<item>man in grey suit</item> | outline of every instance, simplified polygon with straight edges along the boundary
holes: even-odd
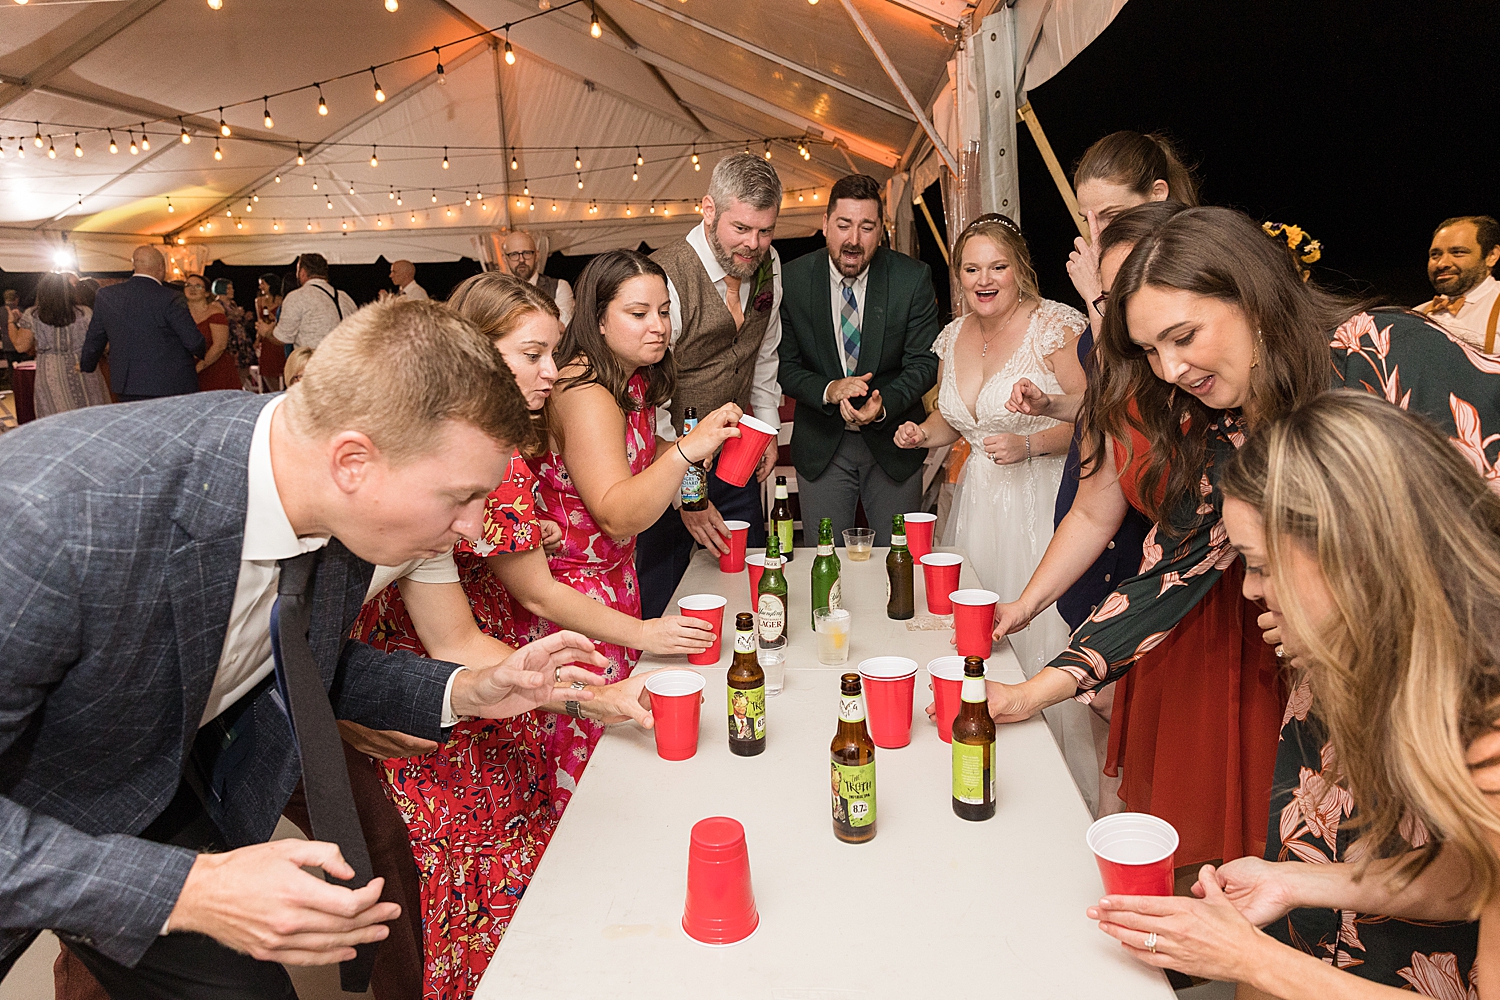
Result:
[[[562,695],[554,686],[595,680],[579,663],[606,664],[587,639],[566,632],[529,645],[501,664],[471,669],[346,641],[376,564],[395,565],[447,551],[459,536],[478,536],[485,499],[530,431],[529,416],[505,362],[481,333],[440,305],[402,300],[362,310],[327,337],[296,387],[283,396],[204,394],[60,415],[0,438],[0,733],[0,976],[40,928],[52,928],[115,997],[293,998],[283,964],[328,964],[353,959],[356,947],[383,939],[400,907],[381,900],[381,880],[342,887],[357,871],[333,842],[267,841],[300,774],[306,779],[314,826],[350,802],[314,801],[314,775],[345,774],[331,715],[440,742],[459,718],[510,716]],[[309,876],[302,866],[320,867],[334,882]],[[273,656],[272,622],[280,608],[281,626]]]
[[[165,284],[165,259],[155,247],[143,244],[133,252],[134,275],[125,282],[100,289],[80,355],[80,370],[94,372],[108,345],[110,349],[111,388],[122,403],[198,391],[197,362],[208,348],[191,315],[183,292]]]

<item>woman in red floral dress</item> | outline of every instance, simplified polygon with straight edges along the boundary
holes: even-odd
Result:
[[[716,410],[676,444],[660,447],[654,435],[655,407],[670,398],[676,382],[668,345],[670,329],[667,277],[659,265],[635,251],[616,250],[597,256],[584,271],[575,290],[576,310],[557,353],[562,373],[548,412],[548,453],[532,460],[549,516],[563,525],[562,547],[548,560],[552,575],[605,605],[639,618],[641,605],[634,564],[635,535],[655,522],[676,497],[688,464],[710,458],[724,440],[738,435],[739,408],[730,402]],[[556,812],[562,813],[604,728],[597,721],[550,717],[548,748]],[[611,663],[604,676],[613,682],[630,676],[638,654],[633,648],[611,644],[598,647]],[[556,628],[548,622],[532,622],[529,634],[543,634]]]

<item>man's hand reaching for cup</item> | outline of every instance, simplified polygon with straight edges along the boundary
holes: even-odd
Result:
[[[456,715],[495,719],[511,717],[555,701],[568,700],[587,702],[593,699],[593,690],[572,688],[573,682],[580,682],[592,688],[606,683],[600,675],[577,664],[592,665],[603,671],[609,664],[589,639],[575,632],[561,631],[525,645],[503,661],[488,667],[464,670],[453,680],[452,707]]]

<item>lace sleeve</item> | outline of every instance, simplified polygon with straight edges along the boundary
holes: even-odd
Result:
[[[1082,313],[1066,304],[1044,299],[1038,307],[1039,313],[1036,346],[1039,354],[1044,358],[1063,348],[1069,340],[1080,335],[1087,322]]]
[[[947,357],[962,325],[963,317],[954,320],[944,327],[932,344],[931,350],[941,360]]]

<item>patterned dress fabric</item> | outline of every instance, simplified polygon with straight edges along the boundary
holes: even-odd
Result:
[[[561,547],[548,559],[552,577],[607,606],[639,619],[641,604],[634,562],[635,538],[613,539],[600,528],[577,492],[560,454],[550,452],[529,462],[538,477],[545,516],[559,524],[564,532]],[[593,721],[548,714],[542,723],[547,730],[547,756],[551,776],[554,809],[561,816],[605,727]],[[627,414],[626,436],[622,444],[632,475],[639,475],[655,458],[655,408],[644,406],[646,381],[637,373],[628,382],[628,392],[638,409]],[[595,647],[609,662],[602,675],[611,683],[629,678],[640,651],[600,641]],[[524,634],[532,640],[558,630],[556,625],[518,609],[517,616]]]
[[[466,1000],[477,987],[556,827],[540,712],[504,720],[463,722],[454,728],[448,742],[431,755],[384,760],[382,770],[386,791],[405,819],[422,885],[424,944],[424,1000]],[[480,629],[504,643],[520,646],[510,596],[484,565],[483,554],[526,551],[541,543],[536,518],[536,481],[525,462],[513,455],[505,480],[488,497],[482,538],[474,543],[462,542],[454,553],[463,586]],[[376,647],[426,653],[394,583],[365,606],[350,636]]]
[[[43,322],[32,307],[24,313],[18,325],[32,331],[35,343],[36,367],[34,406],[36,418],[89,406],[107,404],[110,399],[103,375],[99,372],[87,373],[79,371],[80,354],[92,311],[86,307],[77,307],[75,322],[65,327],[53,327]]]
[[[1222,495],[1216,483],[1223,463],[1246,438],[1240,414],[1222,410],[1209,428],[1208,457],[1199,494],[1169,516],[1180,532],[1169,540],[1160,525],[1147,540],[1140,574],[1123,583],[1074,634],[1070,647],[1051,664],[1077,677],[1083,701],[1102,684],[1116,680],[1167,638],[1205,598],[1237,558],[1222,522]],[[1358,313],[1333,333],[1330,344],[1332,387],[1366,391],[1433,420],[1483,476],[1500,489],[1500,359],[1482,354],[1414,314],[1392,309]],[[1267,930],[1282,940],[1376,982],[1444,998],[1467,996],[1477,941],[1475,924],[1424,924],[1324,910],[1299,910]],[[1277,751],[1266,848],[1268,859],[1344,860],[1349,838],[1340,828],[1328,836],[1335,812],[1346,818],[1353,800],[1321,777],[1327,763],[1323,740],[1315,736],[1315,719],[1293,694]],[[1215,627],[1224,632],[1253,626],[1254,617],[1225,599],[1216,606],[1227,619]],[[1198,659],[1191,669],[1216,672],[1218,661]],[[1201,762],[1208,771],[1205,787],[1218,778],[1210,762]],[[1190,753],[1192,734],[1184,734],[1183,753]],[[1209,712],[1198,728],[1214,724]]]

